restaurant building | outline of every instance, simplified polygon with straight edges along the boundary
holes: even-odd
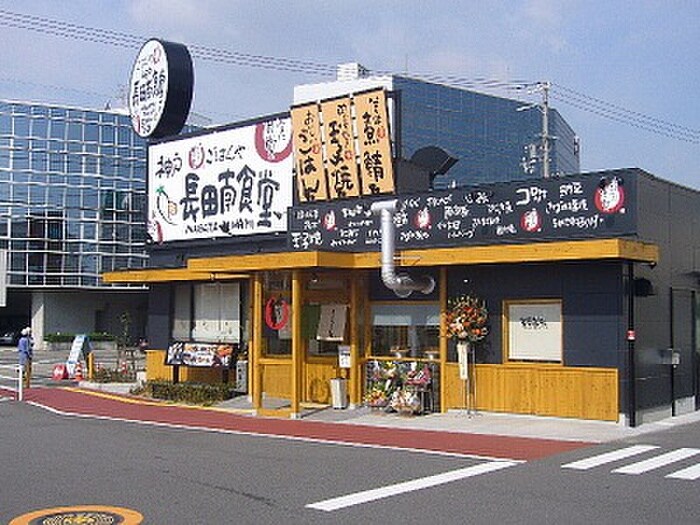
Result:
[[[503,177],[471,178],[468,170],[452,176],[452,168],[472,161],[444,148],[450,133],[433,135],[430,143],[410,142],[418,124],[399,110],[410,105],[402,83],[380,84],[297,90],[291,112],[152,143],[149,147],[149,197],[150,268],[105,273],[105,282],[149,283],[148,377],[187,381],[220,380],[235,361],[245,365],[247,391],[258,414],[270,412],[269,399],[288,399],[284,414],[299,418],[306,403],[335,404],[334,387],[347,384],[349,407],[363,405],[414,413],[467,409],[619,421],[634,425],[697,408],[697,296],[700,267],[698,192],[658,179],[638,168],[542,178]]]

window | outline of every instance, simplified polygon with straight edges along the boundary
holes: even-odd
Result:
[[[14,116],[14,136],[29,137],[29,119],[25,116]]]
[[[240,292],[238,283],[208,283],[195,285],[194,290],[194,323],[192,334],[193,340],[205,342],[238,342],[240,325]]]
[[[105,125],[101,128],[102,132],[102,143],[111,144],[115,143],[114,142],[115,135],[114,131],[114,127]]]
[[[53,120],[51,122],[50,134],[50,138],[59,139],[64,139],[65,133],[65,121]]]
[[[97,142],[99,138],[99,129],[97,123],[88,123],[85,127],[85,142]]]
[[[563,354],[562,305],[561,300],[534,300],[530,301],[505,301],[504,310],[506,314],[506,339],[508,359],[512,361],[536,361],[561,363]]]
[[[76,141],[82,141],[83,137],[82,136],[82,124],[77,122],[70,122],[68,125],[68,139]]]
[[[46,171],[47,165],[47,153],[43,151],[31,151],[31,169],[35,171]]]
[[[65,163],[64,163],[66,155],[62,153],[49,153],[49,170],[57,172],[65,172]]]
[[[174,296],[174,320],[172,334],[173,340],[188,341],[192,339],[202,342],[240,342],[240,288],[238,283],[205,283],[192,286],[188,284],[179,285],[175,287]],[[194,316],[191,315],[191,292],[194,292]]]
[[[425,352],[436,352],[439,346],[439,335],[440,313],[438,303],[414,304],[391,303],[393,304],[372,304],[372,355],[377,356],[394,356],[398,351],[412,357],[424,357]]]
[[[31,134],[33,137],[44,138],[47,136],[47,132],[48,124],[47,120],[42,118],[34,118],[31,123],[32,127],[32,131]]]
[[[12,134],[11,121],[11,117],[6,114],[0,114],[0,134],[4,135],[8,135],[8,136]]]

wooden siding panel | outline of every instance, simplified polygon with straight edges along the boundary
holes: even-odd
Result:
[[[263,393],[270,397],[277,397],[287,399],[291,399],[291,380],[292,366],[291,360],[282,362],[278,364],[271,364],[269,363],[263,364],[263,372],[262,389]]]
[[[304,401],[308,401],[316,403],[331,404],[330,380],[336,377],[337,373],[337,367],[335,361],[325,363],[307,363],[305,366],[305,391]]]
[[[172,381],[172,367],[164,365],[166,352],[165,350],[148,350],[146,353],[146,377],[148,381],[155,381],[159,380]]]
[[[476,406],[478,410],[613,421],[617,421],[619,415],[618,374],[616,369],[590,368],[573,368],[538,365],[511,364],[507,365],[476,365]],[[465,408],[464,382],[459,379],[459,370],[457,364],[447,364],[442,385],[446,390],[446,408]]]

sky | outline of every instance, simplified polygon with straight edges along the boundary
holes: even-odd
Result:
[[[700,80],[700,2],[693,0],[604,0],[355,0],[347,3],[335,0],[34,0],[0,1],[0,98],[92,108],[118,105],[128,84],[133,62],[143,41],[156,37],[196,47],[193,111],[221,124],[289,110],[295,85],[333,80],[336,64],[358,61],[372,71],[495,80],[508,87],[518,82],[552,82],[550,105],[557,109],[581,138],[581,171],[638,167],[664,179],[700,190],[700,105],[696,99]],[[523,90],[493,90],[481,84],[476,91],[536,102],[540,95]],[[235,59],[212,60],[213,55],[224,53]]]

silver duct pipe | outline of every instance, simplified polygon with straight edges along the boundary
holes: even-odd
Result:
[[[414,291],[419,291],[425,294],[429,294],[435,289],[435,280],[430,276],[412,277],[406,273],[397,274],[395,270],[395,231],[393,219],[393,215],[397,207],[397,199],[376,202],[371,205],[371,212],[376,215],[380,215],[381,225],[381,276],[385,285],[401,298],[406,298]]]

